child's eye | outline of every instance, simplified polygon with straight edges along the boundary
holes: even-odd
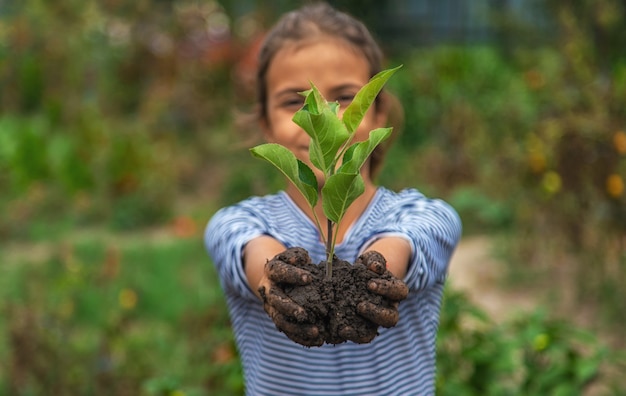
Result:
[[[292,98],[294,99],[288,99],[283,101],[281,104],[282,107],[291,109],[292,108],[296,109],[296,110],[303,106],[304,102],[304,99],[296,98]]]
[[[341,95],[337,97],[337,100],[342,107],[344,107],[350,104],[354,98],[355,95],[351,94],[344,94],[346,95]]]

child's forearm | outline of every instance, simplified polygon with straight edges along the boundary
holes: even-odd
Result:
[[[243,259],[244,268],[249,286],[259,298],[258,288],[264,275],[264,269],[266,262],[287,249],[284,245],[274,238],[266,235],[251,239],[244,248]]]
[[[270,236],[260,236],[247,243],[244,249],[243,259],[243,263],[249,285],[258,297],[259,294],[257,290],[264,275],[264,269],[266,262],[287,249],[282,243]],[[387,269],[395,276],[402,280],[406,274],[411,253],[411,247],[409,243],[405,238],[390,236],[381,238],[376,241],[369,246],[365,251],[376,251],[382,254],[385,258],[387,262]]]
[[[377,240],[368,247],[365,251],[376,251],[382,254],[385,258],[387,262],[387,268],[393,275],[399,279],[404,279],[407,272],[409,260],[411,255],[411,248],[410,243],[405,239],[400,237],[391,236],[387,237],[383,237]]]

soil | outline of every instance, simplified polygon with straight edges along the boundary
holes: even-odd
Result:
[[[392,307],[393,302],[368,290],[367,285],[372,278],[392,280],[393,276],[388,271],[380,275],[370,270],[358,260],[354,264],[336,258],[333,262],[333,270],[331,279],[326,277],[326,262],[322,262],[318,265],[310,262],[295,261],[294,265],[306,269],[314,276],[310,284],[302,286],[286,286],[283,291],[295,302],[303,307],[309,314],[308,322],[317,326],[325,342],[331,344],[339,344],[348,340],[340,334],[340,330],[350,326],[353,332],[349,340],[361,343],[369,343],[378,333],[378,325],[366,319],[357,313],[357,306],[364,301],[368,301],[380,307]],[[383,256],[378,256],[384,261]]]

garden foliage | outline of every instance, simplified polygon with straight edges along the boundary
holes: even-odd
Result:
[[[557,279],[560,290],[574,291],[570,304],[595,306],[605,319],[619,316],[626,308],[626,295],[618,285],[626,266],[626,109],[626,59],[620,50],[601,44],[604,40],[614,42],[625,38],[626,8],[620,3],[608,0],[571,7],[554,1],[556,34],[554,46],[522,47],[511,49],[507,58],[496,47],[442,47],[416,50],[407,67],[408,71],[390,82],[406,107],[407,128],[384,176],[388,182],[399,186],[410,184],[417,174],[425,187],[448,198],[460,212],[468,231],[498,230],[499,234],[507,236],[502,249],[517,279],[522,272],[535,282],[540,278]],[[585,12],[593,17],[589,20],[583,18]],[[555,287],[551,280],[544,287]],[[623,324],[613,323],[623,330]]]
[[[283,182],[273,169],[257,165],[230,121],[232,100],[249,104],[254,66],[248,44],[258,42],[262,21],[251,16],[229,19],[232,2],[147,1],[24,1],[4,1],[0,6],[0,234],[3,263],[0,269],[0,391],[11,394],[105,394],[103,389],[120,390],[115,394],[232,394],[241,391],[241,376],[216,282],[200,246],[184,242],[173,247],[144,245],[138,250],[100,244],[58,246],[50,257],[13,261],[5,251],[16,242],[29,252],[34,241],[54,244],[73,228],[110,226],[127,230],[166,223],[189,195],[220,204],[272,191]],[[516,45],[509,34],[508,46],[436,46],[396,55],[405,68],[388,85],[405,107],[406,126],[391,150],[379,181],[393,188],[412,186],[450,201],[461,213],[467,233],[480,232],[502,237],[499,248],[518,284],[544,287],[552,301],[548,306],[570,306],[561,316],[590,311],[596,327],[623,334],[626,291],[620,283],[626,268],[626,74],[626,7],[619,0],[550,1],[544,2],[554,32],[549,42]],[[583,387],[603,372],[598,358],[611,355],[586,335],[570,329],[571,325],[540,314],[497,326],[452,295],[446,300],[441,329],[439,390],[467,394],[535,394],[569,391],[568,383]],[[102,272],[112,271],[121,262],[119,274],[109,279]]]

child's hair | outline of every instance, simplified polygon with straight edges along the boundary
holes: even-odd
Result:
[[[263,120],[267,120],[267,73],[271,62],[276,53],[287,44],[314,39],[320,36],[326,36],[344,40],[363,54],[369,64],[370,78],[382,70],[383,54],[379,46],[363,23],[351,16],[335,9],[326,3],[321,2],[308,5],[283,15],[266,36],[259,53],[256,82],[257,86],[257,118]],[[390,122],[394,127],[395,136],[402,125],[403,113],[400,104],[394,96],[382,91],[376,101],[377,111],[385,111],[389,114]],[[370,170],[371,174],[374,178],[381,167],[386,152],[394,136],[385,144],[378,146],[371,155]]]

